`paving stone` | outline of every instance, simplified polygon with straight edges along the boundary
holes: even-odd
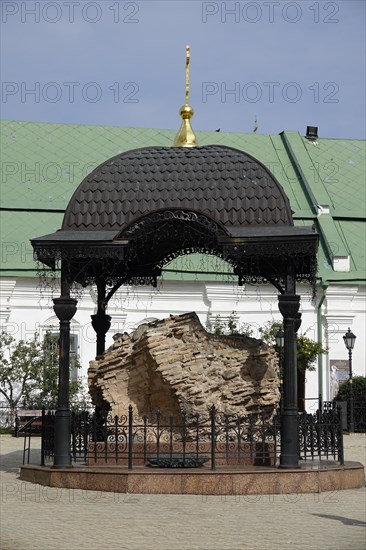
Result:
[[[16,439],[9,436],[0,436],[1,456],[1,550],[94,550],[294,550],[364,550],[366,545],[365,488],[317,494],[293,495],[203,496],[187,495],[130,495],[45,487],[18,480],[18,473],[22,458],[23,438]],[[354,434],[345,438],[345,459],[361,461],[365,455],[365,434]],[[30,462],[39,463],[39,450],[32,450]],[[39,440],[34,440],[39,449]]]

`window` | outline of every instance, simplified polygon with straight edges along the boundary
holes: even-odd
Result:
[[[73,333],[70,336],[70,380],[77,380],[78,378],[78,335]],[[47,346],[51,353],[58,357],[59,351],[59,332],[48,332],[49,336]],[[43,338],[46,339],[47,335]]]

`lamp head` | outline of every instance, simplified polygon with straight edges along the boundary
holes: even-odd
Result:
[[[284,347],[284,332],[281,330],[275,334],[276,347],[280,348],[278,349],[283,349]]]
[[[351,331],[349,327],[347,332],[343,337],[343,338],[345,345],[348,350],[353,350],[355,343],[356,337]]]

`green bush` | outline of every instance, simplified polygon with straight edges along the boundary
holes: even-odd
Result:
[[[316,368],[314,364],[318,356],[328,351],[327,349],[322,347],[320,343],[314,341],[307,337],[305,334],[298,334],[296,339],[297,347],[297,368],[301,373],[305,373],[305,371],[315,371]],[[277,352],[279,352],[276,346],[275,336],[278,331],[283,329],[283,325],[277,321],[269,322],[259,329],[262,339],[268,344],[274,346]]]
[[[352,380],[353,390],[353,396],[354,400],[359,401],[366,401],[366,377],[362,376],[354,376]],[[350,397],[350,382],[351,381],[347,380],[340,385],[336,396],[333,401],[347,401]]]
[[[251,328],[250,324],[246,323],[238,324],[237,314],[233,310],[230,315],[226,320],[221,318],[220,314],[216,315],[212,322],[208,321],[206,324],[206,330],[215,336],[226,335],[232,335],[252,337],[253,333],[253,329]]]
[[[307,370],[312,371],[316,370],[314,364],[318,356],[324,353],[327,353],[327,349],[323,348],[320,343],[313,341],[309,338],[303,334],[297,335],[297,366],[299,371],[304,372]]]

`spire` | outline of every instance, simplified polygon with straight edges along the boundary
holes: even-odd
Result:
[[[180,128],[175,138],[174,145],[176,147],[194,147],[197,145],[196,138],[191,126],[190,120],[194,114],[194,110],[189,104],[189,80],[190,58],[190,48],[188,44],[186,47],[186,77],[185,100],[185,104],[180,109],[179,113],[182,119],[182,123]]]

